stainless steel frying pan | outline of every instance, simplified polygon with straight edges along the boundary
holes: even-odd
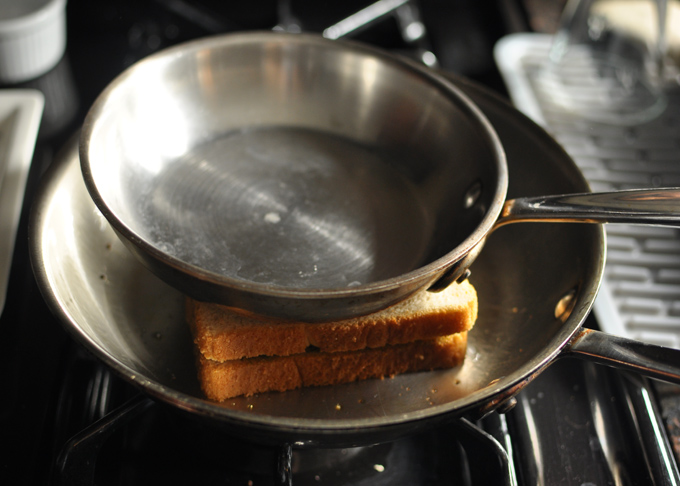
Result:
[[[176,46],[142,60],[114,80],[95,101],[82,126],[80,156],[85,183],[96,205],[140,261],[167,282],[195,298],[247,309],[258,313],[309,321],[334,320],[369,313],[389,305],[436,281],[454,265],[472,259],[500,212],[508,182],[503,149],[479,110],[445,80],[423,67],[362,44],[327,40],[318,36],[255,32],[211,37]]]
[[[466,362],[458,369],[413,374],[338,386],[313,388],[230,400],[220,405],[203,399],[197,382],[190,332],[183,320],[182,295],[155,276],[133,257],[95,206],[83,184],[75,139],[47,174],[32,213],[30,233],[31,253],[35,274],[46,299],[67,330],[90,351],[152,397],[253,440],[332,446],[377,443],[471,412],[483,413],[502,405],[556,359],[574,355],[632,369],[676,382],[680,381],[680,352],[632,342],[581,328],[597,293],[605,262],[603,226],[557,223],[510,225],[493,232],[473,266],[471,280],[479,292],[480,308],[479,320],[470,335]],[[520,113],[494,96],[462,79],[453,79],[485,113],[499,135],[507,153],[510,178],[508,197],[587,192],[587,184],[571,160],[547,134]]]
[[[488,233],[504,223],[527,220],[635,221],[680,225],[680,192],[585,196],[506,203],[507,170],[503,148],[482,113],[454,86],[422,66],[357,43],[330,41],[317,36],[264,33],[242,33],[198,40],[160,52],[136,64],[114,80],[93,104],[82,129],[80,155],[85,183],[95,203],[135,255],[160,278],[193,297],[271,315],[308,321],[335,320],[373,312],[407,297],[420,288],[442,288],[460,277],[479,253]]]

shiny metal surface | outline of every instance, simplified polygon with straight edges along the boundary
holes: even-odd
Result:
[[[503,150],[484,116],[453,85],[421,66],[358,44],[327,40],[317,36],[274,33],[250,33],[209,38],[174,47],[142,61],[114,80],[96,101],[83,124],[80,155],[86,186],[99,209],[136,256],[160,278],[194,297],[282,317],[310,320],[332,320],[371,312],[391,304],[432,283],[467,257],[492,226],[506,197],[507,175]],[[484,188],[476,205],[466,207],[461,195],[476,184]]]
[[[568,351],[576,356],[643,374],[650,377],[666,381],[680,384],[680,350],[660,346],[632,340],[589,329],[582,329],[569,344]]]
[[[641,189],[596,193],[574,194],[512,199],[506,202],[496,227],[515,222],[575,222],[598,223],[620,223],[680,227],[680,188],[656,188],[654,189]]]
[[[330,39],[339,39],[366,28],[370,24],[390,13],[395,12],[407,5],[408,0],[379,0],[352,15],[333,25],[323,30],[323,36]]]
[[[601,226],[552,224],[510,226],[492,233],[474,264],[471,280],[478,290],[480,305],[479,319],[471,334],[465,363],[457,369],[402,375],[394,378],[237,398],[218,404],[203,400],[196,380],[191,336],[183,319],[183,295],[147,271],[127,250],[89,198],[80,171],[75,141],[48,175],[32,214],[31,247],[35,273],[47,300],[72,334],[122,375],[149,393],[182,409],[244,431],[255,439],[297,441],[295,445],[351,444],[380,441],[467,411],[484,412],[510,404],[513,396],[558,357],[574,355],[680,382],[680,350],[665,350],[581,328],[595,297],[604,267],[604,236]],[[571,161],[547,135],[509,106],[458,80],[488,115],[505,144],[513,176],[509,191],[512,196],[542,192],[584,191],[585,183]]]
[[[568,484],[585,485],[611,485],[650,484],[671,486],[679,483],[680,477],[658,411],[654,411],[655,405],[652,383],[634,373],[623,373],[588,362],[573,362],[577,360],[560,360],[543,373],[518,396],[518,406],[505,417],[512,432],[511,437],[516,465],[523,475],[521,484],[542,485]],[[640,440],[629,440],[632,433]]]
[[[458,369],[414,374],[331,387],[314,388],[235,399],[219,404],[203,400],[196,378],[191,336],[183,319],[182,294],[153,275],[132,256],[91,201],[79,171],[77,150],[74,144],[48,174],[32,214],[31,253],[37,280],[49,304],[76,338],[121,375],[156,398],[258,440],[296,441],[298,446],[319,444],[336,445],[378,442],[434,424],[467,411],[493,409],[523,387],[560,354],[589,311],[604,268],[604,234],[601,226],[553,224],[511,225],[492,233],[472,268],[471,282],[477,287],[480,301],[479,320],[470,335],[466,362]],[[486,113],[506,146],[511,176],[508,194],[512,197],[588,190],[580,173],[558,145],[538,127],[507,104],[462,80],[455,80]],[[573,289],[571,311],[556,319],[555,305]]]

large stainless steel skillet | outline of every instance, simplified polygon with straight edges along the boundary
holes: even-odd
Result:
[[[600,225],[551,223],[510,225],[493,232],[473,266],[471,280],[478,289],[480,304],[479,320],[471,334],[466,362],[460,369],[412,374],[388,379],[239,398],[220,404],[203,399],[197,382],[190,333],[183,319],[182,296],[143,267],[121,242],[92,201],[84,185],[79,165],[77,143],[74,139],[47,174],[31,216],[30,245],[35,274],[47,302],[73,337],[127,380],[152,397],[226,429],[256,440],[331,446],[376,443],[473,412],[483,413],[499,406],[527,385],[541,370],[559,358],[576,355],[634,369],[678,382],[679,352],[631,342],[581,328],[596,296],[605,263],[604,231]],[[495,96],[463,79],[453,81],[475,101],[496,129],[507,152],[509,171],[509,197],[580,192],[589,190],[581,174],[561,148],[535,124]]]

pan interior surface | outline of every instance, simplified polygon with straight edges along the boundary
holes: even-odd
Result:
[[[393,378],[237,398],[218,404],[203,399],[197,380],[192,338],[183,317],[184,295],[150,273],[123,245],[89,196],[80,173],[77,149],[75,143],[54,167],[34,211],[32,255],[38,281],[49,303],[63,320],[68,331],[123,376],[152,395],[181,408],[234,426],[259,427],[274,433],[281,430],[314,435],[372,433],[379,427],[405,425],[448,414],[454,415],[494,400],[503,391],[523,384],[558,354],[562,345],[579,328],[596,293],[603,265],[603,232],[599,226],[558,224],[512,225],[493,233],[473,266],[471,280],[478,290],[480,306],[479,319],[471,333],[465,363],[457,369],[402,375]],[[506,144],[511,168],[511,195],[535,195],[587,189],[579,172],[554,141],[507,105],[469,85],[464,85],[488,115]],[[567,316],[555,317],[555,306],[567,292],[575,292],[573,312]]]
[[[234,131],[197,147],[150,179],[147,195],[138,209],[146,224],[139,227],[143,237],[171,256],[214,273],[259,283],[290,288],[345,288],[394,277],[412,270],[426,258],[432,236],[434,222],[419,188],[383,154],[345,138],[313,130],[288,127],[262,127],[254,129]]]

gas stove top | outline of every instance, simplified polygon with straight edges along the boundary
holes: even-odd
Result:
[[[523,5],[508,0],[482,7],[471,1],[349,2],[321,6],[318,2],[237,2],[162,0],[88,2],[71,0],[68,5],[68,46],[65,58],[47,75],[17,87],[40,89],[47,100],[28,181],[4,310],[1,319],[0,381],[6,387],[0,410],[4,442],[9,447],[0,460],[1,484],[167,484],[210,482],[247,485],[424,485],[455,484],[560,485],[679,484],[677,460],[667,433],[667,425],[679,422],[657,397],[657,388],[644,378],[571,359],[560,360],[546,370],[518,395],[515,407],[482,417],[469,416],[392,441],[365,447],[326,449],[263,445],[218,429],[143,395],[72,341],[46,306],[35,283],[28,256],[29,210],[44,171],[60,156],[60,152],[77,130],[89,105],[110,80],[128,66],[156,50],[197,37],[224,32],[273,28],[322,32],[330,26],[350,37],[409,55],[432,66],[460,74],[504,96],[504,84],[495,69],[492,52],[496,40],[522,25]],[[599,327],[592,316],[585,325]],[[665,401],[673,400],[673,392],[663,394]]]
[[[505,414],[492,414],[481,419],[465,418],[397,440],[365,447],[329,449],[278,447],[254,444],[243,437],[233,436],[185,416],[128,388],[111,375],[110,371],[77,348],[72,349],[65,372],[70,378],[62,391],[57,410],[57,424],[51,442],[55,459],[52,474],[56,484],[175,484],[188,481],[251,485],[378,485],[487,484],[504,485],[563,484],[572,485],[677,484],[677,469],[668,445],[649,384],[638,377],[569,359],[555,364],[518,396],[518,406]]]

